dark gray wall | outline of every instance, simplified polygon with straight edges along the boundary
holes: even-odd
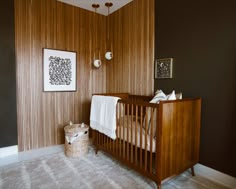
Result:
[[[156,0],[156,40],[155,53],[156,58],[174,57],[174,78],[162,80],[161,79],[155,80],[155,89],[162,89],[167,93],[171,92],[174,88],[177,92],[182,91],[185,97],[194,97],[198,96],[203,97],[200,156],[200,163],[225,173],[236,176],[236,157],[235,155],[236,149],[236,83],[236,0],[219,1],[211,0],[180,0],[176,1]]]
[[[17,144],[17,133],[16,112],[16,87],[15,64],[15,47],[14,42],[15,44],[14,31],[14,0],[8,0],[6,1],[0,1],[0,148],[3,147],[15,145]]]

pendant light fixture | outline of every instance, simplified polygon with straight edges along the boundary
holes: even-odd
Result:
[[[105,2],[105,5],[108,9],[107,24],[107,44],[106,42],[107,46],[107,50],[105,54],[105,58],[108,60],[110,60],[114,57],[113,56],[111,44],[110,35],[109,21],[110,7],[114,6],[113,5],[111,2],[107,2],[106,4]]]
[[[100,56],[100,50],[97,46],[97,22],[96,18],[97,8],[101,7],[100,6],[99,4],[92,4],[92,6],[94,9],[94,32],[93,32],[95,37],[94,38],[94,45],[93,43],[94,48],[94,52],[93,63],[94,67],[99,68],[101,66],[102,62]]]

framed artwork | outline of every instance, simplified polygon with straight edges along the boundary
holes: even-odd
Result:
[[[155,62],[155,79],[163,79],[172,78],[173,76],[173,58],[165,58],[161,59],[156,59]]]
[[[60,50],[48,49],[44,48],[43,51],[43,90],[46,91],[76,91],[76,52],[64,51]]]

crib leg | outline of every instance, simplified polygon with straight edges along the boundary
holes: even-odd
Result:
[[[192,168],[191,166],[191,170],[192,176],[195,176],[194,165]]]
[[[95,152],[97,155],[99,148],[98,150],[98,146],[95,146]]]
[[[161,182],[155,181],[156,185],[157,185],[157,189],[161,189]]]
[[[95,152],[97,155],[98,151],[98,142],[97,144],[98,137],[97,139],[98,135],[97,131],[93,130],[93,143],[95,147]]]

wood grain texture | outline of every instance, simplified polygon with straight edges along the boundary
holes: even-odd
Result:
[[[161,169],[161,181],[167,178],[171,175],[176,175],[191,167],[196,164],[199,160],[200,131],[201,111],[201,98],[197,99],[187,99],[180,101],[160,102],[160,115],[162,123],[161,122],[162,127],[160,133],[161,131],[161,157],[160,161]]]
[[[200,130],[201,114],[201,98],[196,98],[168,101],[162,101],[158,104],[153,103],[149,103],[150,96],[134,95],[129,95],[129,98],[119,100],[118,102],[117,109],[120,110],[117,114],[117,137],[114,142],[117,144],[115,149],[107,149],[108,144],[107,136],[95,130],[94,140],[93,140],[97,150],[101,149],[109,153],[122,162],[146,176],[154,180],[160,189],[162,183],[190,168],[194,174],[193,166],[199,161]],[[154,136],[155,133],[156,138],[150,138],[150,144],[156,142],[155,150],[147,146],[147,139],[150,135]],[[135,129],[135,140],[130,140],[130,130]],[[134,110],[129,111],[132,106],[136,106],[136,113]],[[138,126],[141,128],[137,131],[137,123],[139,117],[140,117]],[[130,160],[133,155],[135,157],[135,161]],[[152,115],[149,120],[147,118],[148,114]],[[98,135],[101,140],[96,140]],[[148,109],[151,110],[151,114],[149,113]],[[131,122],[136,121],[135,125]],[[114,153],[115,151],[119,151],[119,153]],[[121,94],[113,94],[117,96]],[[122,106],[123,111],[121,111]],[[152,130],[147,130],[148,128]]]
[[[121,9],[110,15],[109,22],[110,34],[114,57],[111,61],[107,61],[107,73],[106,71],[107,79],[107,92],[128,92],[132,94],[147,95],[153,94],[154,76],[154,6],[154,0],[135,0],[126,6]]]
[[[18,133],[18,145],[20,151],[64,143],[64,126],[68,124],[70,120],[74,122],[84,122],[88,124],[89,120],[90,107],[91,93],[106,92],[106,68],[105,64],[99,69],[92,68],[92,60],[95,47],[93,43],[94,38],[94,13],[62,3],[55,0],[15,0],[15,23],[17,82],[17,111]],[[77,52],[77,92],[43,92],[42,53],[42,48],[48,48],[65,50]],[[105,16],[97,15],[95,17],[98,20],[99,28],[97,32],[98,38],[98,47],[100,47],[101,52],[105,52],[105,48],[106,32],[105,33],[106,20]]]

